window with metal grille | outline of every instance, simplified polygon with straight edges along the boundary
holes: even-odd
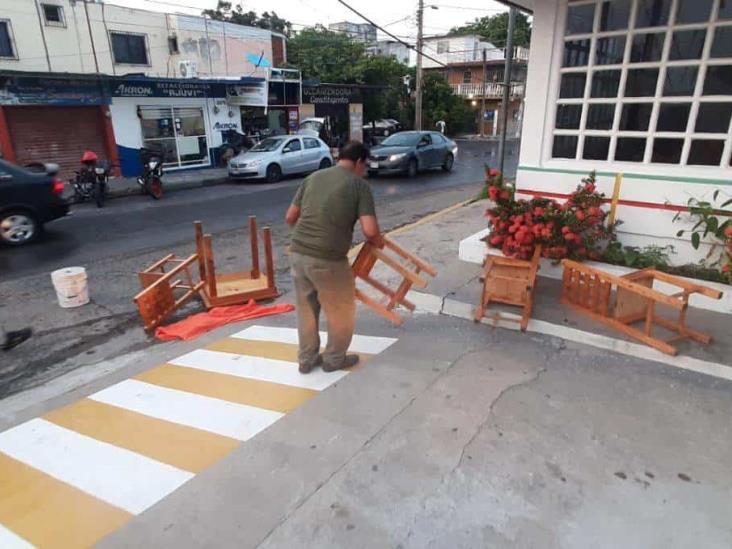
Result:
[[[119,64],[149,65],[146,43],[146,35],[115,32],[111,32],[110,35],[113,53],[114,62]]]
[[[554,117],[552,157],[584,160],[723,167],[728,169],[732,159],[732,0],[570,0],[567,7],[558,91],[557,110]]]

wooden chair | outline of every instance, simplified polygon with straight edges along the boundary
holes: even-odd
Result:
[[[518,322],[522,331],[526,331],[533,306],[533,296],[541,254],[541,246],[537,245],[530,261],[513,258],[491,255],[485,259],[483,275],[483,284],[479,306],[476,310],[474,321],[479,322],[485,315],[485,311],[491,302],[502,303],[522,307],[522,315],[520,320],[504,316],[497,312],[491,316],[495,324],[499,320]]]
[[[363,245],[352,265],[352,271],[357,280],[361,280],[386,298],[382,300],[375,299],[356,288],[356,298],[380,315],[386,318],[397,326],[403,324],[403,317],[394,310],[397,305],[401,305],[411,311],[415,311],[415,305],[406,299],[406,295],[413,285],[422,288],[427,287],[427,281],[419,275],[423,272],[433,277],[437,276],[437,271],[430,265],[405,250],[389,239],[384,238],[384,248],[381,249],[368,242]],[[372,275],[372,271],[379,260],[386,266],[400,275],[402,279],[397,288],[393,290],[377,280]]]
[[[271,232],[269,226],[262,230],[265,249],[266,273],[260,271],[258,238],[256,216],[249,216],[252,267],[249,271],[224,274],[217,274],[215,264],[211,234],[204,235],[201,221],[194,222],[196,248],[198,253],[199,270],[201,278],[205,283],[201,293],[205,304],[207,308],[232,305],[245,303],[252,299],[257,300],[273,299],[278,296],[278,291],[275,285]]]
[[[586,315],[628,336],[670,355],[676,355],[679,350],[672,344],[685,339],[691,339],[703,344],[710,344],[712,337],[686,326],[686,314],[690,295],[697,293],[713,299],[720,299],[723,293],[653,269],[640,270],[621,276],[616,276],[570,260],[563,260],[564,270],[561,302]],[[653,288],[655,280],[677,287],[681,291],[668,295]],[[678,334],[668,339],[661,339],[653,335],[654,324]],[[656,308],[661,305],[679,313],[675,320],[658,315]],[[643,329],[632,325],[642,321]]]
[[[148,332],[155,330],[158,326],[189,300],[200,293],[204,285],[203,280],[194,283],[190,270],[198,258],[195,254],[181,260],[175,258],[174,254],[169,254],[138,274],[143,290],[134,297],[144,324],[144,329]]]

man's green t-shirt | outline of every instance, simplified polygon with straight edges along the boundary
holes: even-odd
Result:
[[[367,181],[339,165],[312,173],[300,185],[292,204],[300,208],[300,216],[294,228],[291,248],[292,252],[319,258],[333,260],[345,258],[352,243],[354,226],[359,217],[366,215],[375,215],[374,199]]]

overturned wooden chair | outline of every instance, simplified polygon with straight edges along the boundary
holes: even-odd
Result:
[[[480,301],[475,314],[474,321],[479,323],[485,315],[487,307],[493,302],[517,306],[523,308],[520,320],[496,312],[491,315],[495,325],[499,320],[518,322],[522,331],[526,331],[533,307],[534,291],[541,254],[541,246],[536,245],[531,261],[514,258],[491,255],[486,258],[482,277],[483,281]]]
[[[148,332],[155,330],[160,324],[172,315],[189,300],[200,293],[204,285],[204,280],[194,282],[191,270],[198,258],[196,253],[185,259],[177,259],[174,254],[170,254],[137,274],[143,289],[133,299],[137,305],[144,324],[144,329]]]
[[[381,249],[368,242],[363,245],[352,265],[352,270],[355,278],[364,282],[384,298],[374,298],[356,288],[356,298],[377,313],[390,321],[397,326],[403,323],[403,317],[395,311],[396,306],[400,305],[413,312],[416,306],[405,298],[407,294],[413,285],[420,288],[426,288],[427,282],[420,274],[425,273],[433,277],[437,276],[437,272],[433,267],[402,248],[389,239],[384,238],[384,248]],[[395,289],[390,288],[374,278],[372,271],[379,261],[403,278]]]
[[[721,299],[722,292],[652,269],[644,269],[621,276],[616,276],[570,260],[563,260],[564,269],[561,302],[586,315],[628,336],[670,355],[676,355],[678,351],[673,344],[689,338],[702,344],[710,344],[712,337],[686,326],[686,320],[689,298],[692,294],[699,294],[714,299]],[[677,293],[667,294],[653,288],[656,280],[680,289]],[[654,325],[678,334],[668,339],[661,339],[653,335]],[[656,314],[660,305],[678,313],[675,320]],[[642,329],[633,325],[643,321]]]
[[[194,223],[196,245],[200,276],[205,283],[201,291],[202,297],[207,308],[240,304],[246,303],[250,300],[261,300],[272,299],[278,296],[278,291],[275,285],[275,279],[271,231],[269,227],[265,227],[262,232],[264,241],[266,268],[265,272],[260,272],[259,251],[259,246],[256,217],[250,215],[249,220],[252,268],[248,271],[221,274],[217,274],[215,264],[211,234],[204,234],[202,225],[199,220]]]

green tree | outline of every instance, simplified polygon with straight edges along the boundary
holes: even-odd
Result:
[[[485,16],[481,18],[477,18],[471,23],[451,29],[450,33],[462,35],[471,34],[476,34],[480,36],[497,47],[505,47],[507,37],[508,21],[509,16],[507,11],[491,16]],[[522,13],[518,12],[516,18],[514,36],[514,44],[517,46],[528,47],[530,42],[531,34],[531,24],[527,16]]]
[[[373,56],[366,55],[356,64],[357,83],[375,87],[363,90],[364,118],[364,123],[383,118],[396,118],[403,122],[405,117],[404,113],[406,100],[405,87],[403,83],[403,77],[411,72],[408,67],[393,57]]]
[[[304,79],[316,79],[322,82],[335,83],[358,83],[360,74],[359,67],[366,54],[363,44],[357,43],[346,35],[330,31],[322,27],[304,29],[288,40],[288,64],[300,70]]]
[[[246,26],[253,26],[270,30],[284,34],[289,37],[292,29],[292,24],[285,19],[278,16],[275,11],[269,12],[265,12],[260,16],[254,11],[244,11],[240,3],[234,9],[231,2],[224,0],[219,0],[216,9],[207,9],[202,12],[203,15],[214,20],[229,22]]]
[[[464,100],[453,94],[452,88],[445,78],[436,73],[425,73],[423,80],[423,128],[428,129],[434,128],[437,121],[444,120],[447,126],[446,132],[452,135],[474,130],[474,113]]]

